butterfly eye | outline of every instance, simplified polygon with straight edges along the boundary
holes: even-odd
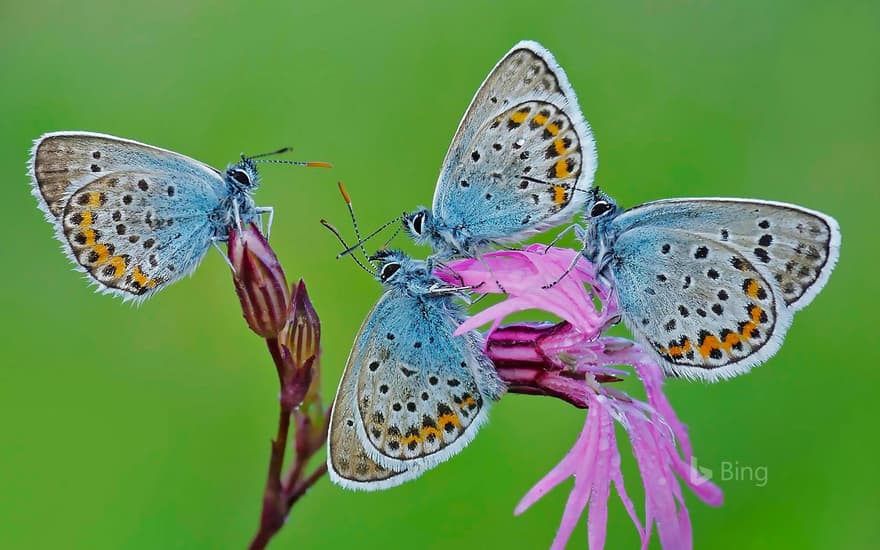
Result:
[[[250,186],[251,184],[250,178],[246,172],[242,170],[237,169],[229,171],[229,175],[238,183],[243,186]]]
[[[601,216],[613,208],[610,203],[606,201],[598,200],[592,207],[590,213],[590,217],[597,217]]]
[[[386,281],[396,273],[401,267],[399,263],[388,263],[382,267],[380,277],[383,282]]]
[[[424,216],[425,218],[424,212],[419,212],[412,218],[410,224],[413,231],[418,235],[422,235]]]

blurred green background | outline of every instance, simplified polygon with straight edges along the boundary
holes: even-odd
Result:
[[[414,2],[75,2],[3,2],[0,24],[0,162],[7,254],[1,289],[3,353],[0,383],[0,547],[12,548],[243,548],[256,527],[271,435],[275,430],[277,381],[262,342],[245,328],[224,261],[212,252],[197,272],[138,308],[93,292],[68,264],[30,194],[24,166],[32,139],[47,131],[82,129],[116,134],[172,149],[221,167],[238,156],[293,144],[298,159],[333,161],[331,172],[266,166],[256,202],[277,208],[272,241],[292,280],[304,276],[323,323],[324,397],[330,401],[355,332],[381,289],[350,263],[333,260],[338,247],[317,220],[324,216],[351,233],[334,181],[346,181],[365,229],[430,199],[444,153],[466,105],[490,68],[519,38],[541,40],[565,68],[597,137],[600,159],[597,181],[624,205],[674,196],[743,196],[796,202],[837,216],[843,232],[842,259],[824,292],[795,321],[782,350],[766,365],[739,379],[715,385],[670,381],[667,394],[690,429],[699,464],[715,470],[727,502],[713,510],[688,494],[697,548],[868,548],[877,544],[880,494],[876,477],[878,361],[876,327],[877,211],[880,170],[880,5],[876,2],[708,2],[704,1]],[[378,494],[351,493],[322,480],[295,509],[273,548],[502,546],[543,549],[553,540],[570,484],[552,493],[520,518],[511,515],[518,498],[568,451],[582,425],[584,413],[551,399],[511,396],[494,409],[491,422],[465,452],[415,482]],[[612,494],[608,548],[636,548],[636,531]],[[767,480],[719,479],[724,468],[766,467]],[[642,512],[640,480],[624,443],[625,479]],[[584,549],[587,531],[582,521],[569,546]]]

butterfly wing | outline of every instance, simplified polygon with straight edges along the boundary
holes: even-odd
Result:
[[[836,220],[822,213],[787,203],[741,199],[708,198],[704,199],[674,199],[653,202],[630,210],[616,219],[615,224],[621,232],[630,227],[648,225],[686,231],[707,240],[717,240],[731,247],[751,261],[758,271],[771,280],[784,304],[796,311],[808,305],[824,286],[839,257],[840,233]]]
[[[626,324],[643,344],[656,355],[667,374],[713,381],[743,373],[770,357],[778,350],[790,321],[790,313],[784,305],[778,302],[775,287],[748,259],[728,244],[702,238],[677,230],[645,225],[621,233],[614,245],[614,256],[609,266]]]
[[[29,169],[34,193],[50,220],[59,216],[65,204],[64,199],[75,188],[87,182],[112,172],[133,170],[166,171],[171,167],[178,172],[189,173],[198,178],[213,178],[219,181],[219,174],[216,169],[183,155],[134,141],[103,134],[87,132],[58,132],[45,134],[35,141],[29,164]]]
[[[587,194],[574,189],[585,190],[591,185],[596,167],[595,147],[592,135],[565,74],[548,51],[535,42],[525,41],[516,45],[495,67],[477,92],[461,122],[445,159],[435,191],[433,213],[449,227],[466,227],[477,240],[515,240],[527,235],[562,223],[581,208]]]
[[[210,245],[214,230],[208,215],[219,201],[214,188],[202,178],[186,173],[157,173],[117,171],[96,179],[75,190],[67,199],[58,224],[59,236],[72,260],[104,291],[127,298],[144,298],[193,271],[197,267]]]
[[[491,401],[500,398],[502,387],[488,358],[483,354],[479,335],[473,332],[458,338],[451,336],[461,319],[449,298],[433,296],[417,297],[400,290],[392,290],[386,293],[368,317],[355,343],[338,390],[331,419],[329,454],[329,467],[339,477],[347,479],[340,470],[347,452],[353,448],[352,439],[344,437],[354,428],[368,460],[363,460],[367,472],[374,466],[400,473],[400,477],[392,477],[368,481],[362,488],[386,488],[413,478],[456,453],[468,443],[485,420]]]

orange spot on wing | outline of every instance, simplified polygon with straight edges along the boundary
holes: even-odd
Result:
[[[730,332],[725,337],[723,342],[721,343],[721,347],[726,351],[730,352],[733,346],[739,343],[741,340],[740,336],[736,333]]]
[[[466,397],[466,398],[461,401],[463,402],[459,404],[459,408],[465,409],[463,408],[468,407],[469,407],[473,405],[476,405],[476,402],[473,397],[469,396]]]
[[[565,143],[563,139],[558,138],[554,140],[554,147],[557,154],[562,155],[566,152],[566,148]]]
[[[401,440],[401,446],[406,447],[410,443],[414,442],[420,445],[422,441],[419,435],[413,434],[414,435],[409,435],[405,437]]]
[[[560,179],[568,177],[570,174],[568,166],[568,161],[562,158],[556,161],[555,168],[556,179]]]
[[[150,279],[141,271],[139,266],[135,266],[132,276],[133,280],[143,287],[147,286],[147,284]]]
[[[88,192],[88,201],[87,205],[91,207],[97,207],[101,206],[101,192]]]
[[[760,286],[758,282],[754,280],[750,280],[748,284],[746,289],[746,293],[749,297],[753,298],[757,298],[759,290],[760,290]]]
[[[553,189],[554,193],[554,197],[553,199],[555,204],[561,204],[565,202],[566,198],[565,188],[561,186],[554,186]]]
[[[126,262],[124,258],[120,256],[114,256],[108,259],[108,264],[114,267],[114,278],[119,278],[124,274],[126,267]]]
[[[456,413],[448,413],[441,415],[438,419],[438,424],[441,430],[445,430],[445,428],[449,423],[453,424],[456,428],[460,428],[460,421]]]
[[[675,358],[680,357],[692,350],[690,340],[686,338],[681,346],[671,346],[668,350],[668,354]]]
[[[110,252],[106,245],[102,244],[98,244],[93,247],[93,251],[98,254],[98,258],[94,265],[100,265],[105,263],[109,260],[110,256]]]
[[[705,337],[702,343],[698,348],[699,352],[703,358],[707,358],[713,350],[722,348],[722,345],[720,341],[715,335],[709,335]]]
[[[93,217],[91,211],[84,211],[81,213],[82,219],[79,225],[81,227],[88,227],[92,225],[93,221]]]
[[[532,120],[533,120],[534,124],[539,125],[537,126],[542,126],[547,122],[548,118],[542,114],[538,113],[540,114],[535,115]]]
[[[763,313],[763,309],[758,306],[753,306],[751,313],[751,318],[752,322],[757,324],[759,323]]]
[[[527,110],[523,111],[521,110],[514,113],[509,117],[511,121],[517,124],[522,124],[526,119],[528,115],[529,111]]]
[[[96,242],[95,237],[95,231],[91,229],[85,229],[81,232],[85,238],[84,246],[89,247],[94,246]]]
[[[560,129],[556,124],[549,124],[546,128],[547,132],[548,132],[553,136],[559,135]]]

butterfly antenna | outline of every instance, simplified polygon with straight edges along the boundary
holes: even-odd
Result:
[[[402,229],[402,225],[398,225],[398,226],[389,239],[388,239],[383,243],[382,248],[382,249],[386,249],[390,244],[396,237]],[[397,221],[396,219],[391,222]]]
[[[337,229],[325,219],[321,219],[320,221],[323,226],[332,232],[344,247],[348,248],[348,244]],[[373,270],[365,266],[356,256],[352,254],[351,256],[354,262],[362,269],[374,277],[378,274]]]
[[[253,161],[259,163],[281,164],[285,164],[308,167],[331,168],[333,167],[332,163],[320,161],[297,161],[273,159],[258,159]],[[245,157],[252,161],[255,157]]]
[[[356,216],[353,209],[353,205],[349,194],[341,181],[338,182],[338,187],[348,209],[357,241],[355,248],[359,248],[362,254],[367,260],[369,263],[369,256],[368,256],[364,246],[365,240],[361,238],[359,227]]]
[[[247,156],[242,153],[243,158],[255,159],[268,156],[272,156],[282,154],[289,152],[293,150],[293,148],[288,146],[274,151],[255,155]]]

